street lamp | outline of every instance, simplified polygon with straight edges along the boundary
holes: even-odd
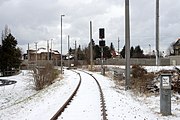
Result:
[[[52,47],[52,43],[53,39],[51,39],[51,43],[50,56],[50,60],[53,60],[52,53],[52,49],[53,51]]]
[[[150,52],[149,51],[150,57],[151,60],[151,44],[149,44]]]
[[[62,70],[63,72],[62,60],[63,60],[62,55],[62,17],[66,16],[65,15],[61,15],[61,75],[63,73]]]
[[[70,51],[70,45],[69,47],[70,41],[69,42],[70,36],[68,34],[68,68],[70,68],[70,53],[69,49]]]
[[[33,42],[35,43],[36,51],[36,68],[37,66],[37,43],[39,42]]]

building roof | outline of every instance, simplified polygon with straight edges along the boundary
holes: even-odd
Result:
[[[48,52],[46,48],[40,48],[37,50],[37,54],[46,53]],[[59,54],[58,50],[51,50],[53,51],[49,50],[49,52],[51,52],[55,54]],[[31,49],[32,53],[36,53],[36,50],[32,50]]]
[[[180,46],[180,39],[179,37],[174,45],[175,46]]]
[[[60,54],[58,50],[52,50],[51,52],[55,54]]]
[[[43,53],[49,52],[44,48],[39,48],[37,52],[38,54]]]

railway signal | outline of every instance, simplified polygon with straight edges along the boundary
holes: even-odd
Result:
[[[99,36],[100,42],[99,40],[99,45],[101,49],[101,74],[104,75],[105,75],[105,70],[103,66],[103,47],[105,47],[105,40],[103,40],[105,37],[105,31],[104,33],[105,29],[103,28],[99,28]]]

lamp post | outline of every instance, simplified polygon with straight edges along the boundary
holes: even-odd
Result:
[[[52,43],[53,39],[51,39],[51,43],[50,56],[50,60],[53,60],[52,55]],[[53,62],[52,61],[52,63],[53,63]]]
[[[29,42],[28,44],[28,53],[27,51],[28,59],[28,71],[29,69],[29,62],[30,58],[29,47]]]
[[[69,45],[70,43],[69,39],[70,41],[70,36],[68,34],[68,68],[70,68],[70,50],[69,52],[70,47]]]
[[[62,61],[63,60],[62,55],[62,17],[66,16],[65,15],[61,15],[61,74],[63,74],[63,70]]]
[[[118,36],[118,56],[120,54],[119,50],[119,46],[120,40]]]
[[[37,66],[37,43],[39,42],[33,42],[35,43],[36,53],[36,60],[35,58],[36,64],[36,68]]]
[[[49,62],[50,59],[49,54],[49,40],[47,40],[47,61]]]
[[[150,56],[150,60],[151,58],[151,44],[149,44],[149,48],[150,50],[149,52]]]

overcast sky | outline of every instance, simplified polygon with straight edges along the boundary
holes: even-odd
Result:
[[[53,39],[53,49],[56,49],[60,51],[60,35],[61,31],[60,26],[60,19],[62,14],[64,14],[63,21],[63,53],[66,53],[67,49],[67,36],[70,35],[71,48],[74,48],[74,41],[76,40],[78,45],[80,44],[82,48],[86,47],[89,42],[89,22],[92,21],[93,27],[93,38],[98,45],[98,36],[99,28],[105,28],[105,35],[106,45],[110,46],[110,44],[112,41],[117,51],[118,37],[120,38],[120,51],[125,44],[124,37],[124,12],[124,5],[125,0],[0,0],[0,30],[3,31],[6,24],[11,29],[11,33],[15,36],[18,42],[18,46],[22,48],[24,52],[26,50],[29,42],[30,48],[35,49],[35,45],[34,42],[38,42],[38,47],[46,47],[47,41]],[[143,48],[144,52],[149,52],[150,49],[149,44],[151,45],[151,50],[155,50],[155,4],[156,0],[130,0],[131,26],[131,46],[135,46],[139,45]],[[179,11],[180,7],[180,0],[160,0],[160,51],[166,51],[170,43],[177,40],[178,37],[180,37],[180,15]]]

